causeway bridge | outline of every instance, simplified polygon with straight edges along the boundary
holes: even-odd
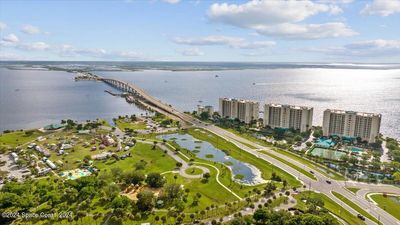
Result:
[[[143,101],[150,105],[154,110],[154,107],[157,111],[161,111],[161,113],[165,113],[171,115],[176,118],[177,118],[187,124],[191,124],[194,122],[194,118],[173,108],[172,106],[159,100],[148,94],[143,90],[135,85],[134,84],[115,79],[107,78],[99,78],[99,81],[100,80],[111,86],[115,88],[131,94],[139,98]]]

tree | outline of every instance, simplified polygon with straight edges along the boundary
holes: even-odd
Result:
[[[266,210],[262,209],[258,209],[254,212],[253,217],[253,218],[257,223],[261,223],[267,220],[268,218],[268,212]]]
[[[155,204],[154,201],[154,195],[152,192],[148,191],[141,191],[137,196],[138,200],[137,200],[136,204],[139,210],[144,211],[151,211],[153,208]]]
[[[113,183],[112,183],[108,185],[104,188],[104,192],[108,200],[109,198],[109,200],[113,199],[119,194],[120,190],[119,186],[117,184]]]
[[[166,202],[171,202],[177,199],[181,199],[183,195],[183,191],[180,184],[167,184],[162,190],[160,194],[160,198],[164,200]]]
[[[203,112],[199,115],[201,120],[208,120],[210,117],[209,113],[207,112]]]
[[[126,184],[135,184],[133,185],[141,184],[145,179],[145,174],[143,172],[139,171],[129,171],[124,174],[124,180]]]
[[[149,173],[146,179],[146,183],[151,187],[155,188],[159,188],[163,186],[165,184],[165,180],[163,176],[158,173]]]
[[[395,172],[393,175],[394,180],[396,183],[400,183],[400,172]]]

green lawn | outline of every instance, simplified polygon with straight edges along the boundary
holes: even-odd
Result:
[[[127,128],[135,130],[138,129],[146,129],[146,123],[142,121],[132,122],[125,122],[124,119],[119,119],[115,122],[117,126],[117,127],[123,131]]]
[[[379,207],[383,209],[389,213],[393,216],[400,220],[400,196],[396,196],[398,197],[388,195],[387,197],[384,197],[383,194],[375,194],[370,196],[378,205]]]
[[[345,188],[347,189],[354,193],[355,195],[357,191],[361,189],[360,188],[348,187],[350,188]]]
[[[0,135],[0,146],[2,145],[4,146],[15,147],[26,143],[35,140],[38,136],[43,136],[47,135],[37,130],[31,130],[32,134],[31,132],[30,134],[28,130],[26,131],[16,131],[11,133],[1,134]]]
[[[339,199],[362,215],[367,218],[368,218],[373,221],[377,223],[379,222],[378,220],[363,209],[348,199],[344,196],[339,193],[332,191],[332,194]]]
[[[262,177],[268,181],[271,177],[272,173],[274,172],[281,177],[286,180],[290,186],[300,186],[300,182],[294,177],[277,167],[239,148],[235,145],[229,142],[224,139],[209,132],[204,130],[194,129],[189,129],[187,132],[191,135],[197,139],[208,142],[218,149],[224,150],[228,152],[230,156],[236,159],[241,161],[246,162],[257,167],[262,173]]]
[[[101,161],[95,161],[94,165],[100,169],[110,169],[115,167],[119,167],[123,170],[128,169],[134,169],[135,164],[141,160],[145,161],[146,165],[143,170],[145,173],[152,172],[158,172],[160,173],[173,170],[176,166],[176,161],[166,154],[159,148],[152,149],[152,145],[137,142],[134,147],[130,150],[132,157],[128,157],[124,160],[120,160],[116,161],[115,159],[109,159],[105,162]]]
[[[325,195],[321,193],[312,192],[308,191],[305,191],[295,196],[295,197],[297,201],[298,202],[296,207],[301,208],[299,209],[304,209],[306,208],[305,203],[301,200],[303,197],[320,198],[324,203],[324,208],[326,209],[340,218],[344,220],[350,225],[365,225],[365,223],[355,216],[353,215],[338,204],[333,201]]]
[[[184,171],[188,174],[193,175],[198,175],[203,173],[203,170],[200,169],[195,167],[192,167],[187,169]]]
[[[306,166],[314,169],[328,177],[330,177],[335,180],[346,180],[345,177],[336,172],[329,169],[307,159],[303,158],[302,157],[288,151],[276,148],[274,148],[272,149],[276,151],[279,153],[298,161],[306,165]]]
[[[302,173],[304,175],[314,180],[316,180],[316,177],[314,175],[307,171],[297,166],[292,163],[285,160],[272,154],[268,152],[263,150],[264,151],[259,151],[273,158],[278,160],[283,163],[290,166],[291,167]]]

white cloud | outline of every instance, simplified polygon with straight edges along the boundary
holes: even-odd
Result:
[[[19,38],[14,34],[12,33],[10,34],[9,34],[3,37],[2,40],[5,42],[15,43],[19,42]]]
[[[394,13],[396,13],[400,12],[400,0],[375,0],[371,3],[367,4],[366,5],[361,11],[361,15],[373,15],[388,16]]]
[[[283,1],[252,0],[243,4],[214,3],[209,9],[207,13],[210,20],[214,22],[223,23],[242,28],[253,30],[261,34],[271,36],[281,36],[291,38],[310,39],[349,36],[357,34],[343,23],[304,24],[300,23],[310,17],[321,13],[325,13],[335,15],[343,11],[338,5],[332,4],[323,4],[310,1],[309,0],[299,1],[293,0]],[[327,30],[324,28],[330,28]]]
[[[178,37],[173,39],[174,42],[178,44],[195,45],[226,45],[233,46],[238,44],[244,40],[241,38],[225,36],[205,36],[207,37],[195,38],[184,38]]]
[[[189,48],[191,49],[187,49],[180,51],[181,54],[185,56],[201,56],[205,54],[197,48]]]
[[[21,29],[22,32],[29,34],[37,34],[41,33],[41,31],[38,27],[28,24],[24,25]]]
[[[171,4],[175,4],[180,2],[180,0],[161,0],[164,2]]]
[[[0,21],[0,31],[5,29],[6,27],[7,29],[7,24],[5,23]]]
[[[246,41],[242,38],[226,36],[205,36],[207,37],[190,38],[186,38],[178,37],[173,39],[174,42],[178,44],[192,45],[197,46],[217,45],[224,46],[228,46],[233,48],[252,49],[257,49],[270,47],[276,44],[272,41],[262,41],[248,42]]]
[[[298,39],[314,39],[336,37],[344,37],[353,36],[357,34],[357,33],[343,23],[339,22],[330,22],[332,23],[316,24],[294,24],[288,23],[280,24],[273,26],[260,26],[256,28],[257,32],[264,35],[269,36],[278,36],[287,38]]]
[[[25,50],[46,50],[50,49],[50,45],[46,44],[48,43],[42,42],[36,42],[32,43],[25,43],[18,45],[17,44],[17,48]]]

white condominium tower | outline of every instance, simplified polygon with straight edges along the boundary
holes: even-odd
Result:
[[[313,111],[313,107],[297,106],[292,105],[270,104],[264,104],[264,126],[269,126],[272,128],[291,128],[296,130],[300,130],[300,132],[304,132],[312,128]]]
[[[367,113],[358,112],[350,111],[328,109],[324,111],[323,118],[323,135],[325,136],[336,135],[341,136],[356,137],[360,137],[363,141],[367,141],[369,143],[374,143],[378,135],[379,135],[381,119],[381,114]]]
[[[257,120],[259,117],[259,103],[254,101],[225,98],[220,98],[219,101],[219,112],[221,116],[221,117],[226,118],[236,119],[236,118],[243,122],[248,123],[249,123],[253,120]]]

